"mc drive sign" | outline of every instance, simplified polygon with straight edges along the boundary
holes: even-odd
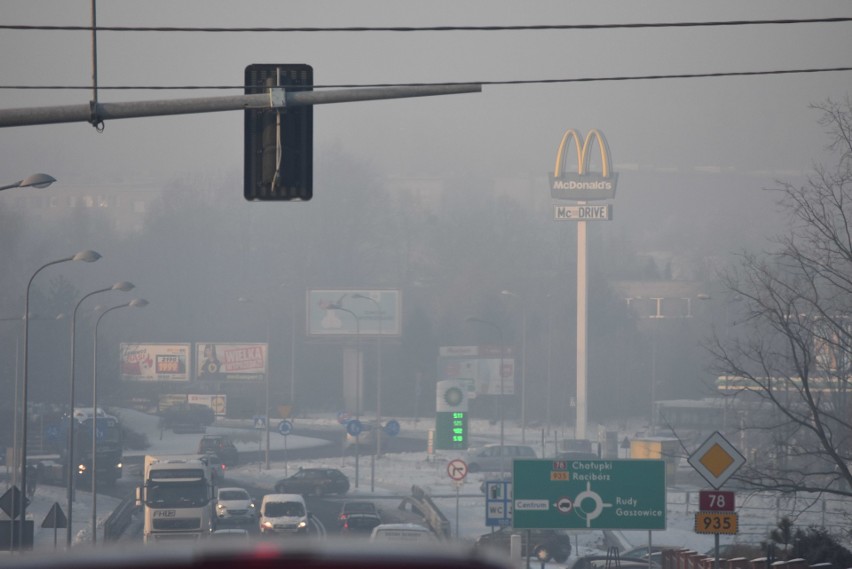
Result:
[[[513,528],[518,529],[559,529],[662,530],[666,528],[665,462],[661,460],[515,460],[513,471]]]

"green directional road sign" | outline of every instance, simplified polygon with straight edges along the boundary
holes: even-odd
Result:
[[[515,460],[513,471],[514,501],[513,506],[513,528],[518,529],[605,529],[628,530],[666,530],[665,462],[661,460],[543,460]]]

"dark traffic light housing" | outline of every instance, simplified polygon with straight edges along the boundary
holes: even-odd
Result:
[[[313,105],[302,105],[293,107],[246,109],[245,113],[244,140],[244,198],[249,201],[306,201],[312,199]],[[313,89],[313,68],[306,64],[252,64],[245,68],[245,94],[264,94],[272,87],[283,87],[287,92],[300,91],[309,91]]]

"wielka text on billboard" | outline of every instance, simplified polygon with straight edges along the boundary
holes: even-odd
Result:
[[[584,139],[578,130],[570,129],[564,133],[558,149],[554,170],[550,176],[551,198],[583,201],[590,200],[610,199],[614,198],[617,180],[617,174],[612,171],[610,151],[604,135],[596,129],[590,130]],[[592,154],[591,149],[593,142],[597,142],[601,160],[601,172],[591,172],[590,167]],[[569,149],[573,140],[576,151],[577,171],[564,172],[569,162]]]

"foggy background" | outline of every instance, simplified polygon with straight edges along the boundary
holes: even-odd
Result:
[[[340,410],[343,342],[310,340],[304,334],[306,289],[322,288],[401,289],[404,334],[383,344],[383,416],[432,413],[438,347],[498,343],[494,331],[467,324],[468,315],[490,320],[502,327],[506,343],[520,354],[522,309],[527,311],[527,419],[571,423],[575,383],[576,226],[553,220],[547,180],[563,132],[569,128],[604,131],[619,178],[612,222],[589,223],[589,417],[591,422],[649,414],[651,399],[708,396],[713,379],[701,341],[736,316],[736,306],[717,282],[717,270],[730,266],[738,252],[763,250],[787,222],[776,213],[772,188],[776,180],[801,181],[817,161],[830,160],[815,104],[848,96],[849,71],[744,77],[483,86],[483,93],[317,106],[314,110],[314,199],[306,203],[247,204],[242,197],[243,113],[233,112],[109,121],[100,135],[87,123],[0,129],[0,185],[43,171],[59,181],[46,190],[18,189],[0,193],[0,383],[8,394],[20,372],[24,294],[31,273],[45,263],[90,248],[104,255],[96,264],[68,263],[43,271],[32,287],[30,332],[30,401],[65,403],[70,366],[70,313],[81,295],[126,279],[138,287],[131,293],[108,292],[86,301],[77,316],[77,376],[90,378],[94,305],[113,306],[141,296],[152,303],[144,309],[115,311],[99,325],[99,397],[116,403],[129,393],[117,380],[119,342],[264,342],[269,327],[272,400],[285,403],[289,398],[291,347],[295,346],[295,403],[300,409]],[[294,33],[98,32],[99,86],[241,86],[245,66],[254,63],[308,63],[318,85],[499,81],[846,67],[852,43],[848,22],[819,24],[615,30]],[[675,2],[344,2],[311,0],[303,2],[102,2],[97,5],[98,26],[377,26],[589,24],[832,17],[852,15],[847,2],[717,2],[698,5]],[[28,31],[0,29],[0,108],[81,104],[91,100],[91,34],[84,31]],[[0,23],[35,25],[91,25],[89,1],[27,1],[0,4]],[[100,103],[240,94],[242,89],[100,90]],[[375,400],[375,343],[364,341],[366,408]],[[666,298],[666,318],[652,319],[651,297]],[[49,85],[88,89],[13,89],[4,87]],[[78,395],[88,401],[88,381],[79,382]]]

